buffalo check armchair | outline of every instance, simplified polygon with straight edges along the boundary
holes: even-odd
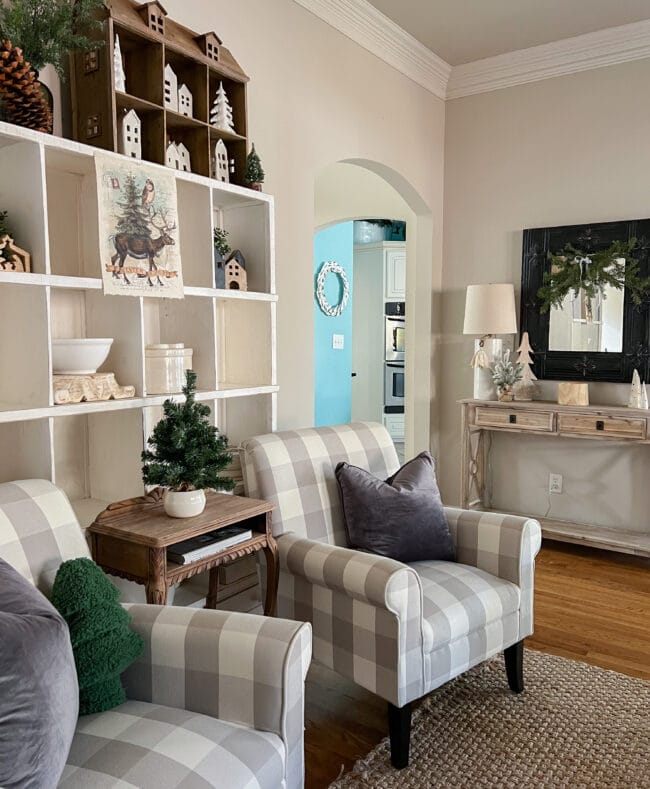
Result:
[[[507,678],[512,691],[523,691],[523,639],[533,631],[534,560],[542,542],[539,522],[527,518],[446,508],[447,518],[456,549],[457,562],[423,561],[407,564],[347,548],[342,511],[334,470],[341,460],[358,466],[386,479],[400,467],[396,451],[387,429],[371,422],[345,425],[274,433],[253,438],[242,444],[241,455],[246,490],[249,496],[266,499],[274,503],[273,522],[280,558],[278,615],[313,624],[313,658],[387,700],[392,763],[403,768],[408,762],[410,731],[410,703],[500,651],[504,650]]]
[[[80,718],[60,786],[69,789],[85,787],[205,787],[296,788],[304,785],[304,681],[311,657],[311,628],[303,623],[229,612],[127,603],[133,627],[145,639],[145,654],[122,675],[128,701],[113,710]],[[0,556],[48,596],[59,565],[67,559],[90,556],[87,544],[66,496],[48,480],[27,480],[0,484]]]

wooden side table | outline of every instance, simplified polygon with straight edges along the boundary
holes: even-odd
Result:
[[[276,543],[272,535],[270,514],[274,506],[265,501],[217,493],[208,493],[206,507],[202,514],[193,518],[179,519],[167,516],[162,506],[162,489],[156,489],[146,496],[114,503],[101,513],[88,529],[91,539],[91,549],[94,560],[105,572],[145,585],[147,603],[166,605],[168,588],[201,572],[210,571],[210,581],[206,608],[216,608],[218,566],[261,551],[265,553],[267,565],[267,586],[264,607],[264,615],[275,615],[279,569]],[[204,558],[182,565],[167,562],[167,548],[176,543],[233,524],[242,524],[251,528],[253,535],[251,539]]]

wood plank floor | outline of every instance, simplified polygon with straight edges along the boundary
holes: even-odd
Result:
[[[578,660],[650,680],[650,560],[547,541],[537,559],[535,600],[535,635],[526,641],[528,647]],[[386,705],[382,700],[326,669],[313,664],[308,677],[306,696],[306,785],[308,789],[324,789],[344,769],[349,769],[356,760],[369,752],[387,734]]]

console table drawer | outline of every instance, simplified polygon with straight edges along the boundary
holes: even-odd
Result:
[[[478,406],[476,410],[475,421],[476,426],[518,430],[526,430],[542,432],[554,432],[554,412],[532,411],[517,409],[511,410]]]
[[[598,437],[611,437],[643,440],[646,436],[646,420],[614,416],[602,416],[582,414],[559,414],[559,434],[584,435]]]

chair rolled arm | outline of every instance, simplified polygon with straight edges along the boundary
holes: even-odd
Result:
[[[541,526],[537,520],[526,517],[445,507],[445,512],[457,553],[457,561],[473,566],[516,584],[522,588],[533,586],[534,560],[541,547]]]
[[[128,698],[180,708],[277,734],[285,741],[289,753],[302,738],[305,676],[311,659],[311,625],[302,623],[234,612],[127,603],[126,607],[132,617],[132,626],[145,640],[144,654],[123,675]]]
[[[302,577],[314,585],[325,587],[366,603],[392,611],[403,617],[408,613],[412,617],[414,601],[419,601],[420,609],[422,596],[420,581],[416,572],[401,562],[352,549],[327,544],[287,533],[277,539],[281,569],[292,575]]]

